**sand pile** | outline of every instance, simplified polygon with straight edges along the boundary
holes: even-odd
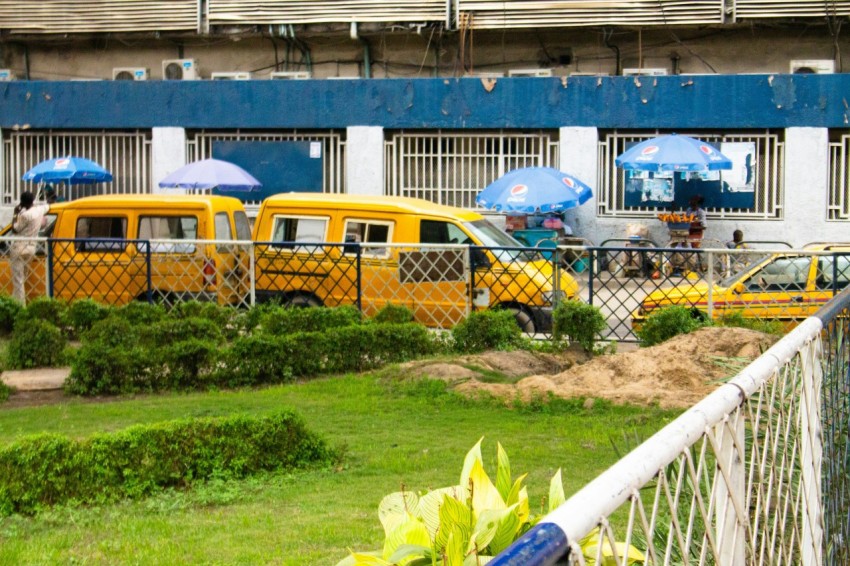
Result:
[[[679,336],[657,346],[589,359],[575,347],[559,355],[541,355],[523,351],[486,353],[479,356],[466,356],[447,362],[417,362],[408,365],[412,374],[448,380],[459,391],[474,395],[480,391],[508,399],[520,398],[525,400],[550,394],[565,398],[585,397],[606,399],[617,403],[654,404],[667,408],[691,406],[717,387],[719,381],[733,375],[776,341],[777,337],[746,329],[723,327],[709,327],[684,336]]]

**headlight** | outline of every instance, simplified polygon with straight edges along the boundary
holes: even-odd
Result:
[[[546,304],[554,304],[555,300],[562,300],[566,298],[565,291],[545,291],[541,294],[543,299]]]

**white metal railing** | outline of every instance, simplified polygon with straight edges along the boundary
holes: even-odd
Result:
[[[80,156],[97,161],[114,175],[113,182],[94,185],[81,185],[60,188],[60,195],[68,200],[90,194],[143,194],[151,192],[151,136],[149,131],[119,132],[101,131],[91,132],[44,131],[4,131],[3,148],[3,171],[0,177],[0,192],[3,204],[10,204],[18,202],[21,191],[33,188],[21,179],[25,172],[44,160],[64,156]]]
[[[386,166],[385,180],[386,194],[421,198],[437,203],[466,208],[478,208],[475,198],[482,189],[508,171],[525,166],[543,166],[558,167],[558,139],[556,133],[543,131],[533,132],[513,132],[509,131],[477,132],[436,131],[432,132],[389,132],[386,144]]]
[[[491,566],[550,564],[568,553],[572,564],[601,564],[606,554],[614,554],[609,563],[624,563],[624,553],[628,548],[641,555],[645,564],[823,564],[824,532],[822,477],[823,446],[821,413],[822,347],[822,321],[811,317],[729,381],[580,490],[511,548],[491,562]],[[532,546],[540,534],[559,542],[554,548],[535,550]]]
[[[783,195],[784,144],[778,134],[767,131],[739,134],[728,134],[704,132],[685,134],[716,144],[727,142],[748,142],[755,145],[754,188],[754,208],[750,210],[715,208],[707,211],[710,218],[760,220],[782,219],[784,210]],[[656,136],[663,132],[627,132],[615,131],[604,134],[599,144],[599,187],[597,197],[598,215],[605,217],[634,217],[653,218],[662,210],[656,207],[630,206],[625,205],[625,172],[616,166],[615,159],[631,145]]]
[[[839,142],[829,143],[829,194],[827,208],[827,220],[838,221],[850,221],[850,183],[848,179],[848,161],[850,161],[850,135],[843,135]]]

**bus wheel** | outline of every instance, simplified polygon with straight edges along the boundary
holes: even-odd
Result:
[[[506,309],[513,313],[515,319],[522,332],[529,334],[535,333],[536,328],[533,319],[529,313],[519,307],[511,307]]]

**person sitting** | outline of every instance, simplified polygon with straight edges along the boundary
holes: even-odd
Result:
[[[730,249],[748,248],[747,244],[744,243],[742,230],[738,229],[733,231],[733,240],[726,242],[726,247]]]
[[[729,253],[724,258],[724,271],[727,276],[739,271],[749,263],[747,254],[739,254]],[[726,247],[730,249],[746,249],[750,247],[744,241],[743,230],[737,229],[733,231],[733,240],[726,242]]]

